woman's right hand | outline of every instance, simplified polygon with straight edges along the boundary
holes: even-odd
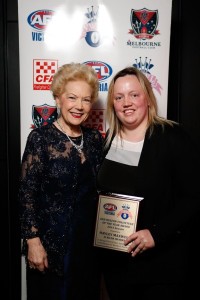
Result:
[[[37,269],[42,272],[43,271],[47,268],[48,268],[48,263],[47,254],[43,246],[39,237],[34,237],[36,238],[29,239],[27,240],[28,250],[28,256],[27,258],[29,263],[29,267],[32,268]]]
[[[155,247],[155,243],[153,238],[149,230],[148,229],[145,229],[137,231],[129,236],[124,242],[125,245],[129,245],[127,252],[130,253],[132,257],[136,256],[136,255],[154,247]]]

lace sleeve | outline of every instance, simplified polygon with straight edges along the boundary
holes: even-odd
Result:
[[[22,238],[27,239],[39,236],[39,229],[37,223],[37,215],[36,210],[37,204],[37,200],[39,197],[40,190],[41,178],[43,171],[44,166],[43,159],[43,155],[44,149],[42,140],[41,136],[38,132],[33,130],[29,135],[27,141],[25,149],[23,155],[22,159],[21,172],[19,193],[20,209],[20,217],[22,234]]]

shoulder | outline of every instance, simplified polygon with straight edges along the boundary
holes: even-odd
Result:
[[[170,144],[172,148],[177,149],[177,151],[183,151],[183,147],[185,150],[188,146],[190,149],[193,144],[195,146],[190,135],[186,130],[183,125],[182,125],[178,123],[174,123],[171,125],[166,123],[162,125],[156,125],[153,131],[152,138],[155,142],[163,145],[163,147],[165,147]]]
[[[103,140],[103,137],[99,130],[98,130],[94,128],[90,128],[82,126],[82,129],[84,136],[88,137],[86,138],[91,138]]]
[[[154,127],[154,134],[156,134],[163,135],[164,137],[168,136],[175,137],[185,137],[189,138],[189,136],[188,134],[182,125],[178,123],[173,123],[171,124],[165,123],[163,124],[156,124]]]
[[[51,124],[46,124],[48,125],[43,125],[43,126],[32,129],[33,130],[29,133],[28,138],[29,141],[34,141],[36,142],[39,138],[39,140],[45,136],[47,136],[47,134],[51,132],[53,128],[53,125]]]

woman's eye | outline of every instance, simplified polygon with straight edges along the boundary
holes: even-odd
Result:
[[[91,103],[91,99],[86,99],[88,98],[82,100],[86,103]]]
[[[139,95],[137,94],[131,94],[132,99],[133,98],[135,98]]]
[[[116,99],[114,100],[119,101],[123,99],[121,96],[118,96],[114,98]]]

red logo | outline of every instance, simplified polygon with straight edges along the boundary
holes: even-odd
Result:
[[[49,90],[53,77],[53,76],[56,72],[58,68],[58,61],[56,60],[50,60],[38,59],[34,59],[33,62],[33,90]]]
[[[103,206],[106,211],[116,211],[117,210],[117,206],[115,204],[111,203],[107,203],[103,205]]]
[[[86,121],[84,122],[84,126],[91,128],[94,128],[100,131],[103,136],[105,136],[106,127],[105,114],[105,110],[103,109],[93,109],[90,113],[90,115]]]

